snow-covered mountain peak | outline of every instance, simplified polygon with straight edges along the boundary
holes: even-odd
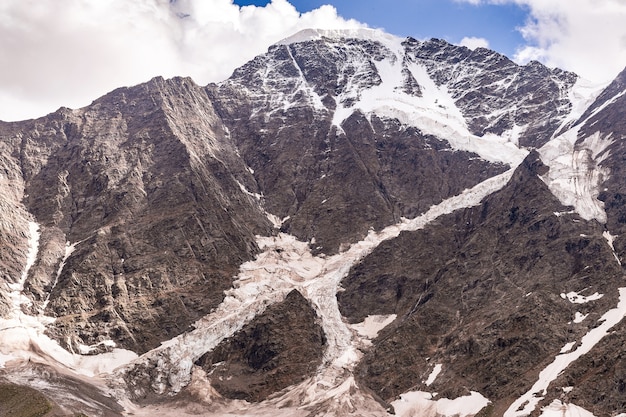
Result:
[[[379,29],[362,28],[354,29],[329,30],[325,29],[311,29],[302,30],[274,44],[277,45],[288,45],[302,42],[322,40],[332,40],[336,41],[350,39],[366,40],[380,43],[394,50],[398,49],[404,39],[394,35],[385,32]]]

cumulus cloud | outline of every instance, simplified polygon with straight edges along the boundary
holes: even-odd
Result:
[[[273,0],[265,7],[233,5],[232,0],[69,0],[60,2],[56,0],[1,0],[0,8],[0,120],[16,120],[43,115],[61,106],[80,107],[114,88],[140,83],[158,75],[169,77],[178,75],[191,77],[200,84],[223,80],[237,67],[266,50],[268,46],[304,28],[355,28],[365,26],[358,22],[341,18],[334,7],[324,6],[306,13],[300,13],[286,0]]]
[[[483,38],[477,37],[465,37],[460,41],[459,46],[464,46],[468,48],[473,50],[480,47],[485,48],[489,48],[489,44],[488,40]]]
[[[597,81],[609,81],[626,66],[626,0],[456,0],[476,5],[481,3],[498,4],[516,4],[529,10],[529,17],[525,24],[519,29],[527,43],[520,47],[515,57],[518,62],[523,63],[533,60],[538,60],[550,66],[558,67],[573,71],[589,79]]]

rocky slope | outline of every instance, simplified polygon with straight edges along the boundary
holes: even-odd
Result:
[[[162,413],[280,415],[462,415],[521,416],[548,413],[550,406],[614,416],[623,411],[621,349],[626,301],[621,261],[625,254],[623,157],[625,73],[606,88],[592,88],[573,74],[532,62],[522,67],[493,51],[455,46],[440,40],[401,39],[375,31],[334,32],[306,31],[273,46],[221,83],[200,87],[187,78],[155,79],[142,85],[116,90],[80,110],[63,109],[37,120],[0,124],[0,290],[1,374],[16,385],[29,380],[63,412],[94,412],[100,403],[109,415]]]

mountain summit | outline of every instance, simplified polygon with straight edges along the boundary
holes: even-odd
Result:
[[[574,74],[534,62],[521,66],[486,48],[472,50],[439,40],[402,39],[375,30],[331,31],[306,30],[274,45],[220,83],[201,87],[188,78],[154,79],[138,86],[117,89],[79,110],[63,109],[36,120],[0,124],[0,315],[0,377],[12,396],[0,398],[0,415],[40,405],[45,415],[160,415],[403,416],[483,416],[620,415],[625,412],[626,369],[621,362],[626,335],[626,288],[622,263],[626,255],[626,191],[623,137],[626,84],[624,72],[609,86],[594,86]]]

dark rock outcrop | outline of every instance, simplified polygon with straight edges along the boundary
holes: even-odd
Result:
[[[297,290],[292,290],[282,302],[273,305],[230,338],[224,340],[210,352],[201,357],[196,363],[208,372],[211,385],[222,395],[228,398],[262,401],[272,394],[301,381],[315,372],[322,361],[326,340],[315,311],[308,302]]]

